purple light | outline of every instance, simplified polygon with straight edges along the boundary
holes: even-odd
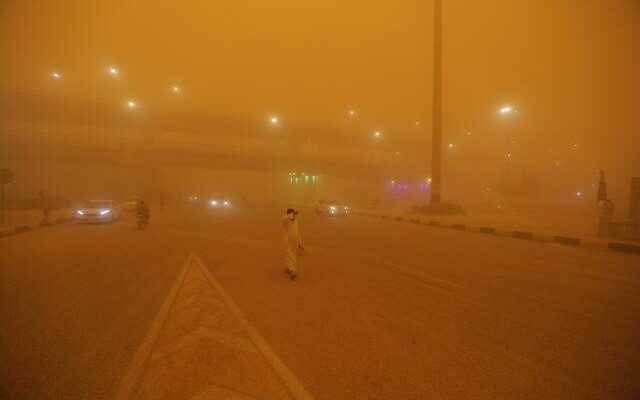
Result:
[[[426,182],[421,182],[419,185],[419,190],[421,193],[425,193],[429,191],[429,184]]]
[[[408,191],[409,187],[407,183],[394,180],[393,180],[389,182],[389,188],[391,192],[395,194],[399,194]]]

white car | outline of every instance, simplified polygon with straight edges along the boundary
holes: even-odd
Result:
[[[121,208],[117,202],[112,200],[91,200],[85,204],[76,211],[75,216],[78,222],[83,222],[87,223],[94,222],[106,222],[110,223],[120,218]]]
[[[320,200],[316,203],[315,210],[317,215],[323,215],[335,217],[341,216],[344,217],[348,216],[350,214],[351,210],[349,206],[341,202],[329,201]]]
[[[231,200],[223,198],[212,198],[208,202],[210,207],[215,208],[231,208],[232,206]]]

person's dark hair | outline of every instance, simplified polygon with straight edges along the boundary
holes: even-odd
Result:
[[[290,214],[293,213],[294,215],[298,214],[298,212],[292,208],[288,208],[286,212],[286,214]]]

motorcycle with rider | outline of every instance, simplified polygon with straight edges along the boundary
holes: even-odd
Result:
[[[144,200],[139,200],[136,211],[137,221],[137,226],[139,230],[143,230],[148,225],[150,216],[150,212],[148,207]]]

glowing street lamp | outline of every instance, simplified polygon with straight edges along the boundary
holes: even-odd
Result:
[[[127,109],[132,110],[136,109],[138,107],[138,103],[134,100],[130,99],[131,100],[127,100],[126,105]]]
[[[516,110],[514,106],[508,105],[504,105],[506,106],[501,107],[498,112],[503,115],[509,115],[515,112],[516,112]]]
[[[377,139],[379,139],[383,137],[383,132],[381,131],[376,131],[373,133],[373,137]]]
[[[357,115],[357,111],[353,109],[349,109],[351,110],[348,110],[348,115],[351,117],[355,117]]]
[[[179,86],[175,85],[173,86],[171,86],[171,91],[175,94],[180,94],[181,92],[181,90]]]
[[[280,124],[280,118],[277,116],[272,116],[269,118],[269,122],[272,126],[276,126]]]
[[[109,66],[107,69],[107,72],[110,76],[115,77],[119,76],[120,71],[119,70],[117,67],[113,66]]]
[[[54,80],[58,80],[62,79],[62,74],[59,72],[55,72],[55,71],[51,73],[51,78]]]

